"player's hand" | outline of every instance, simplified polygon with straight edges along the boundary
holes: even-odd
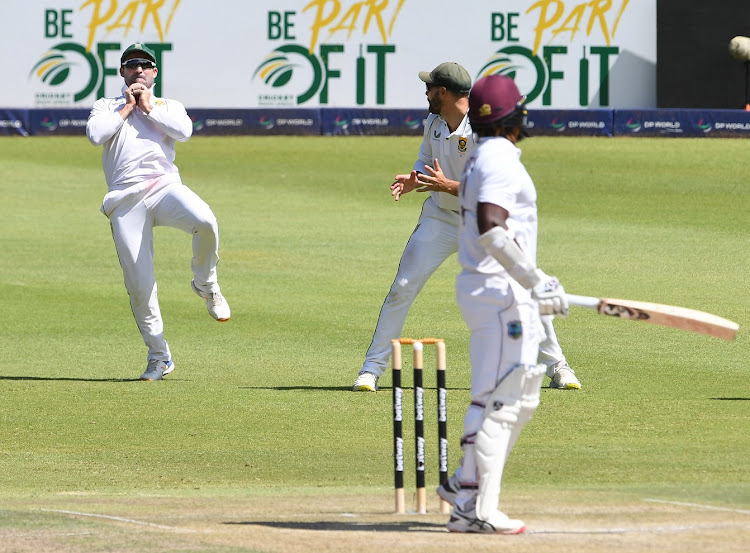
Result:
[[[126,95],[129,94],[136,98],[136,103],[140,95],[145,89],[145,85],[140,83],[136,82],[129,86],[126,90]]]
[[[394,183],[390,186],[391,194],[395,201],[398,201],[401,195],[412,191],[418,184],[417,178],[418,174],[414,169],[410,174],[404,174],[396,175]]]
[[[124,120],[132,113],[135,108],[137,104],[137,98],[133,94],[130,88],[126,88],[124,95],[125,99],[125,104],[120,108],[119,112],[121,116]]]
[[[152,94],[150,89],[143,85],[139,83],[135,83],[130,87],[134,96],[135,96],[137,101],[137,105],[143,112],[147,114],[151,111],[152,107],[150,102]]]
[[[568,317],[569,309],[567,298],[564,289],[557,278],[548,276],[537,268],[537,274],[541,279],[539,283],[532,288],[531,293],[533,299],[538,300],[540,315],[557,315],[563,317]]]
[[[428,173],[421,173],[417,175],[418,185],[417,192],[432,192],[430,191],[446,192],[457,196],[457,189],[456,182],[448,179],[444,174],[436,157],[434,160],[434,168],[427,165],[425,167]]]

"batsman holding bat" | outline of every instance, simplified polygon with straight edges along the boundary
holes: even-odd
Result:
[[[471,87],[471,78],[467,70],[457,63],[448,62],[438,65],[432,72],[420,72],[419,77],[425,84],[430,114],[425,125],[425,131],[418,158],[409,174],[397,175],[391,187],[391,194],[397,202],[401,195],[413,191],[430,193],[424,202],[419,220],[403,252],[396,276],[382,306],[372,340],[361,369],[353,386],[353,391],[376,391],[378,380],[387,367],[391,349],[391,340],[400,337],[411,305],[430,277],[444,261],[458,249],[459,206],[458,199],[459,178],[467,160],[475,150],[477,142],[468,113],[468,93]],[[539,360],[546,365],[551,387],[562,389],[580,389],[580,382],[566,361],[554,330],[551,315],[542,319],[545,331],[539,350]]]
[[[537,365],[538,347],[545,334],[539,314],[567,316],[568,306],[564,290],[556,278],[548,276],[536,267],[537,227],[536,190],[520,159],[521,152],[516,145],[526,132],[526,111],[524,100],[512,79],[498,74],[480,79],[472,88],[469,98],[469,117],[479,144],[465,166],[460,186],[460,222],[458,259],[462,270],[456,280],[457,301],[470,332],[471,400],[464,419],[464,434],[461,441],[464,455],[460,469],[449,481],[459,482],[458,490],[438,487],[438,495],[455,506],[447,526],[450,531],[498,534],[516,534],[526,530],[523,522],[509,517],[497,508],[505,463],[522,429],[537,408],[545,366]]]
[[[214,319],[224,322],[230,318],[230,308],[220,291],[217,279],[218,248],[219,236],[217,221],[211,209],[199,196],[183,185],[175,163],[175,141],[186,142],[192,134],[192,122],[181,103],[175,100],[155,97],[153,88],[158,72],[155,52],[143,44],[137,43],[128,47],[121,56],[120,75],[125,79],[121,97],[102,98],[95,103],[87,122],[87,138],[96,146],[103,145],[102,161],[108,189],[101,210],[109,218],[115,246],[123,272],[132,310],[148,351],[148,366],[139,379],[149,381],[160,380],[175,369],[169,346],[164,338],[154,270],[153,230],[155,226],[167,226],[179,229],[192,235],[193,256],[191,266],[194,278],[191,283],[193,291],[205,300],[209,312]]]

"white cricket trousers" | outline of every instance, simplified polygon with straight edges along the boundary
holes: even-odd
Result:
[[[498,277],[462,273],[456,279],[457,301],[463,317],[470,331],[471,401],[464,418],[464,433],[461,441],[464,454],[460,473],[461,487],[455,503],[463,510],[475,499],[478,489],[477,507],[480,499],[494,511],[496,509],[505,461],[513,448],[523,426],[532,413],[514,423],[489,420],[485,422],[488,403],[499,384],[513,369],[524,370],[536,365],[540,341],[544,336],[544,329],[539,318],[538,305],[531,298],[529,292],[513,281]],[[478,453],[486,457],[497,456],[500,462],[482,476],[478,474]],[[521,387],[503,391],[506,396],[522,398],[523,380],[510,379],[505,382]],[[480,429],[498,437],[491,443],[484,443],[479,452],[477,442]],[[489,478],[488,482],[495,481],[496,490],[491,484],[483,485],[482,478]],[[482,490],[494,496],[482,500]]]
[[[458,250],[458,235],[459,213],[439,208],[432,198],[428,197],[425,201],[416,227],[408,241],[401,258],[396,276],[382,306],[371,344],[366,354],[362,370],[381,376],[387,368],[392,346],[391,340],[400,337],[411,305],[430,277],[449,256]]]
[[[484,419],[484,406],[498,384],[510,370],[519,365],[533,366],[537,363],[539,344],[546,334],[540,320],[537,303],[532,300],[529,292],[516,283],[499,277],[460,274],[456,281],[456,292],[458,305],[470,332],[471,388],[471,405],[467,411],[464,423],[464,436],[475,435]]]
[[[361,371],[371,372],[379,377],[386,371],[391,353],[391,340],[400,337],[410,308],[419,293],[436,270],[450,255],[458,251],[458,230],[460,219],[459,213],[439,208],[430,196],[425,201],[417,224],[403,252],[395,279],[382,305],[372,340],[365,357]],[[541,321],[546,330],[539,347],[539,362],[547,366],[547,375],[552,377],[555,365],[566,361],[553,327],[553,316],[544,316]]]
[[[114,241],[134,317],[148,350],[148,359],[160,359],[166,361],[172,357],[163,333],[163,323],[158,300],[154,268],[154,252],[153,229],[157,226],[165,226],[179,229],[193,235],[192,244],[193,255],[191,266],[196,284],[200,289],[213,292],[218,290],[216,267],[218,260],[218,225],[212,210],[200,197],[180,182],[179,176],[169,175],[122,189],[111,190],[104,198],[102,212],[109,217]]]

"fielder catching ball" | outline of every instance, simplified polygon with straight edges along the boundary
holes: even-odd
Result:
[[[219,232],[216,219],[211,209],[198,195],[182,184],[179,172],[175,164],[175,143],[187,141],[192,133],[192,122],[180,101],[155,97],[153,87],[158,74],[155,52],[143,44],[137,43],[128,47],[121,56],[120,74],[124,80],[122,95],[116,98],[101,98],[94,105],[87,124],[87,137],[92,144],[103,147],[102,160],[108,191],[103,200],[102,211],[110,220],[112,234],[135,319],[148,350],[147,368],[139,379],[149,381],[160,380],[175,369],[169,346],[164,338],[154,270],[153,228],[157,226],[167,226],[180,229],[192,235],[193,255],[191,266],[194,278],[191,284],[193,291],[205,300],[209,312],[214,319],[224,322],[230,318],[230,308],[221,293],[217,278]]]

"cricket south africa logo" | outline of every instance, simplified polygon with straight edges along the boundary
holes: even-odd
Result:
[[[120,90],[122,82],[119,72],[121,53],[128,44],[142,42],[154,51],[155,61],[160,68],[165,52],[172,50],[172,43],[165,40],[181,0],[129,0],[125,2],[97,0],[78,1],[78,8],[53,6],[71,2],[25,2],[24,8],[17,13],[19,21],[27,21],[20,16],[33,13],[37,19],[33,25],[28,25],[27,34],[40,33],[39,49],[32,50],[27,78],[28,88],[33,95],[33,103],[38,106],[72,106],[83,103],[88,107],[97,99],[105,96],[107,83],[112,90]],[[161,96],[162,71],[155,83],[155,96]],[[140,36],[132,36],[136,30]],[[148,43],[140,38],[149,38]]]
[[[514,79],[521,93],[526,95],[528,104],[536,99],[545,89],[548,78],[547,66],[539,56],[533,54],[531,50],[522,46],[507,46],[495,52],[478,72],[475,80],[490,75],[504,75]]]
[[[259,95],[259,105],[297,105],[306,103],[313,98],[323,85],[323,64],[317,56],[310,54],[307,48],[294,44],[286,44],[276,49],[267,56],[256,69],[252,76],[252,80],[260,79],[275,92]]]
[[[103,71],[99,58],[79,44],[67,42],[58,44],[43,54],[30,71],[28,79],[37,79],[49,87],[50,92],[37,92],[37,103],[48,104],[77,102],[83,100],[98,88],[101,83]]]

